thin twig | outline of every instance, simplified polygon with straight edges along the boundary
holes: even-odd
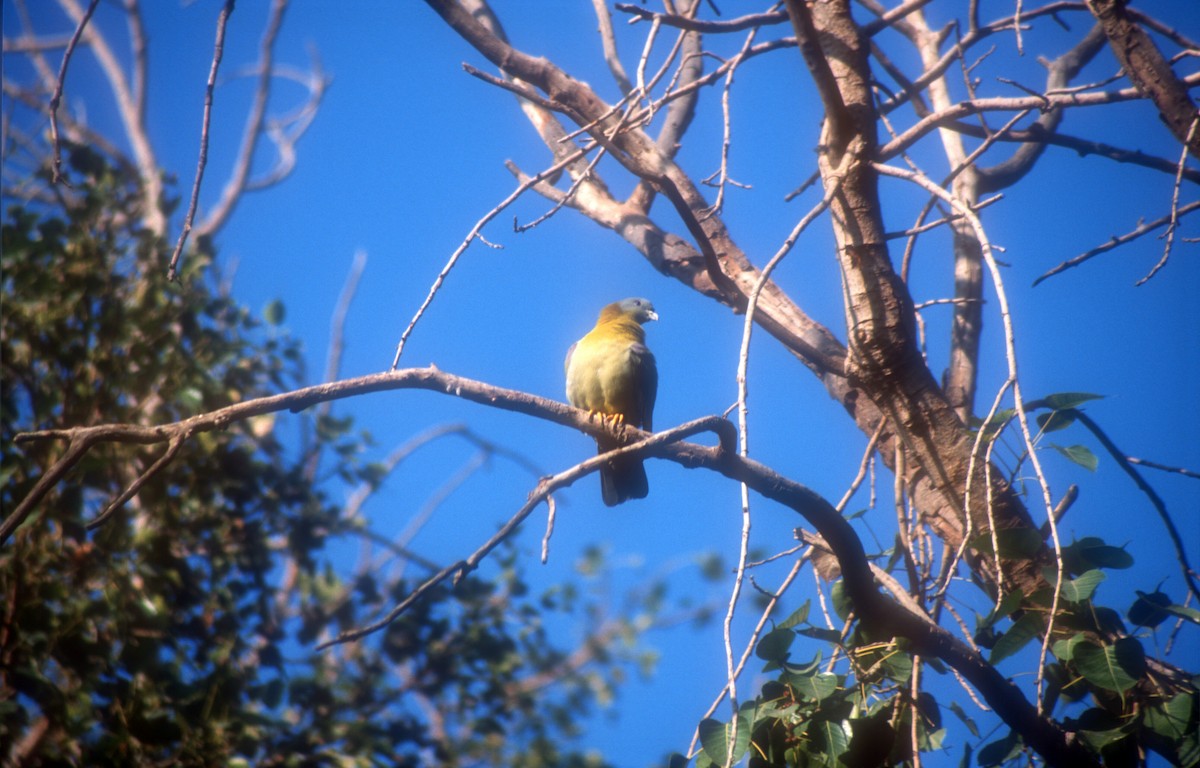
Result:
[[[484,226],[510,205],[526,191],[548,177],[553,175],[583,156],[596,145],[592,144],[582,149],[576,150],[549,168],[522,181],[512,193],[476,222],[463,241],[453,253],[435,279],[426,297],[401,335],[390,370],[396,371],[407,340],[437,294],[440,288],[460,257],[477,237]]]
[[[1178,164],[1178,168],[1174,181],[1168,226],[1165,235],[1165,242],[1162,256],[1149,272],[1134,285],[1141,286],[1151,279],[1167,262],[1171,252],[1178,223],[1179,209],[1179,197],[1184,167],[1187,160],[1189,147],[1193,140],[1200,125],[1200,112],[1193,119],[1182,147]]]
[[[429,522],[446,501],[482,467],[486,465],[488,458],[487,451],[478,451],[436,489],[418,510],[394,539],[395,545],[401,549],[407,549],[413,540]],[[397,572],[393,572],[392,581],[399,583],[403,577],[404,566]]]
[[[1098,424],[1079,409],[1069,409],[1069,413],[1091,432],[1134,483],[1148,498],[1161,519],[1174,546],[1184,579],[1191,593],[1200,599],[1200,590],[1195,579],[1195,572],[1189,562],[1180,534],[1171,517],[1163,500],[1127,460],[1124,455]]]
[[[198,163],[188,208],[179,237],[169,263],[167,276],[170,281],[176,281],[178,262],[191,230],[198,205],[198,199],[204,173],[206,167],[214,88],[216,83],[217,74],[222,57],[227,24],[234,7],[234,0],[226,0],[218,17],[216,37],[209,75],[206,87]]]
[[[684,30],[706,33],[724,33],[735,32],[762,26],[786,23],[788,19],[787,11],[775,11],[748,15],[726,21],[709,21],[676,14],[658,13],[634,4],[618,2],[614,4],[615,9],[636,16],[631,22],[640,19],[655,21]]]
[[[605,61],[618,87],[623,94],[627,95],[632,91],[633,87],[622,65],[617,49],[611,15],[605,0],[593,0],[593,7],[597,18]]]
[[[562,195],[557,195],[551,208],[527,224],[518,224],[514,216],[513,232],[520,234],[536,227],[554,215],[572,200],[583,185],[590,180],[597,164],[605,155],[605,148],[601,145],[583,172],[577,175],[568,189]]]
[[[957,121],[962,118],[993,111],[1011,111],[1030,109],[1091,106],[1129,101],[1144,98],[1140,91],[1133,87],[1112,91],[1083,94],[1040,94],[1036,96],[1016,97],[994,97],[974,99],[958,102],[944,110],[933,113],[921,119],[894,139],[878,149],[877,156],[885,160],[897,156],[934,129],[945,127],[954,128]],[[1200,81],[1200,72],[1181,79],[1186,86],[1191,87]]]
[[[62,98],[66,76],[70,60],[79,41],[100,0],[91,0],[82,18],[79,22],[64,52],[63,57],[57,77],[54,91],[49,103],[51,140],[53,147],[53,172],[52,183],[57,184],[63,181],[61,173],[61,147],[58,122],[58,108]]]
[[[1148,460],[1132,457],[1125,457],[1129,463],[1178,474],[1195,479],[1200,479],[1200,473],[1184,468],[1166,465]]]
[[[970,303],[983,303],[984,299],[968,298],[945,298],[928,300],[914,304],[914,309],[918,311],[932,306],[945,305],[958,305]]]
[[[780,599],[796,578],[806,558],[802,557],[796,559],[788,574],[778,589],[770,598],[760,614],[758,622],[743,650],[734,673],[733,678],[740,676],[756,645],[763,628],[776,607]],[[702,716],[701,720],[707,718],[714,714],[730,689],[728,681]],[[694,754],[699,736],[698,729],[693,735],[688,751],[689,755]],[[731,742],[736,735],[735,730],[730,736]]]
[[[992,247],[980,220],[970,208],[920,173],[909,172],[874,161],[871,166],[883,174],[908,179],[941,198],[966,218],[974,231],[990,273],[997,297],[1004,334],[1006,360],[1014,398],[1014,407],[1022,436],[1042,494],[1043,504],[1050,527],[1056,564],[1056,578],[1038,665],[1036,703],[1038,716],[1042,715],[1043,699],[1041,695],[1044,678],[1045,661],[1053,633],[1053,628],[1061,598],[1061,593],[1065,572],[1057,526],[1053,516],[1054,506],[1049,487],[1034,445],[1018,375],[1014,332],[1007,297],[999,267],[995,260]]]
[[[730,96],[737,68],[745,58],[747,52],[752,46],[758,29],[754,29],[747,36],[738,54],[731,60],[722,90],[722,106],[723,128],[719,169],[700,183],[712,184],[714,176],[718,179],[714,186],[718,188],[717,196],[710,209],[709,216],[722,211],[727,182],[739,187],[750,188],[733,180],[729,177],[728,166],[729,152],[731,144],[731,119]]]
[[[854,478],[836,507],[837,511],[844,514],[846,507],[857,491],[865,478],[869,464],[873,458],[875,449],[887,423],[886,419],[881,419],[869,440],[865,449],[856,474]]]
[[[254,163],[255,153],[263,128],[266,110],[272,89],[275,44],[289,0],[273,0],[261,41],[254,96],[247,115],[240,146],[228,179],[217,202],[196,228],[199,233],[209,234],[219,228],[232,213],[248,186],[247,181]]]
[[[759,296],[775,268],[791,250],[800,235],[818,215],[824,211],[840,185],[836,184],[831,186],[824,198],[800,220],[761,272],[748,300],[743,326],[743,335],[739,351],[737,375],[739,425],[740,437],[739,454],[748,457],[748,378],[749,348]],[[732,653],[731,626],[746,567],[750,526],[749,488],[743,483],[741,487],[742,505],[742,523],[738,565],[723,627],[728,679],[727,688],[733,713],[727,760],[732,763],[732,751],[738,727],[736,680]]]
[[[327,382],[336,380],[340,374],[345,341],[345,325],[349,310],[364,272],[367,261],[366,251],[359,250],[354,253],[351,265],[330,321],[330,338],[324,375],[322,380]],[[328,415],[330,402],[319,405],[317,412],[318,416]]]
[[[492,536],[466,558],[443,568],[420,584],[382,618],[370,624],[342,632],[337,636],[318,645],[317,650],[357,640],[384,629],[426,593],[452,577],[455,583],[477,567],[480,562],[503,541],[513,534],[520,525],[554,490],[569,485],[581,477],[595,471],[617,456],[683,440],[699,431],[709,428],[715,422],[710,418],[702,418],[654,435],[639,442],[597,455],[551,477],[543,478],[522,507]]]
[[[1080,265],[1093,257],[1136,239],[1170,223],[1175,220],[1200,208],[1200,199],[1180,207],[1170,215],[1165,216],[1150,222],[1139,224],[1134,230],[1119,236],[1113,236],[1108,242],[1094,248],[1065,261],[1044,273],[1033,282],[1034,287],[1048,278],[1067,270]]]
[[[374,479],[362,481],[348,497],[342,509],[341,520],[350,521],[357,517],[366,501],[382,484],[383,479],[393,473],[398,465],[420,448],[442,437],[452,434],[466,434],[470,440],[468,427],[461,424],[442,424],[430,428],[399,445],[379,463],[380,471]]]
[[[112,516],[140,491],[144,484],[156,475],[172,461],[186,441],[187,435],[182,434],[174,437],[168,444],[167,450],[145,471],[140,475],[117,497],[108,504],[104,510],[86,525],[87,530],[95,530],[110,520]]]
[[[547,523],[545,532],[542,540],[541,555],[541,560],[542,564],[548,563],[549,545],[553,532],[556,520],[557,505],[553,496],[547,496]]]
[[[645,77],[645,72],[653,46],[660,28],[660,19],[655,18],[652,23],[643,46],[643,51],[639,59],[636,75],[636,92],[640,98],[646,98],[649,92]],[[654,113],[651,108],[650,114]]]

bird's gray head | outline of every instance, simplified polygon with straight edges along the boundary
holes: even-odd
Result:
[[[658,316],[651,302],[644,298],[628,298],[607,306],[602,312],[602,315],[610,313],[630,317],[640,324],[658,320]]]

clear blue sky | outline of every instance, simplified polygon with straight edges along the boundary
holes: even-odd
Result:
[[[515,187],[505,159],[532,173],[548,165],[547,153],[510,96],[463,73],[461,62],[491,68],[421,3],[296,3],[286,17],[277,52],[280,63],[306,67],[312,48],[334,80],[312,128],[300,143],[297,171],[278,187],[246,197],[217,240],[223,265],[237,264],[234,295],[255,310],[278,298],[287,305],[286,327],[303,341],[314,378],[323,370],[331,313],[356,250],[370,258],[347,327],[344,377],[388,368],[398,339],[441,267],[475,222]],[[983,215],[990,235],[1003,251],[1025,396],[1078,390],[1106,395],[1086,410],[1129,455],[1200,470],[1200,301],[1200,246],[1178,241],[1170,264],[1148,285],[1133,287],[1158,259],[1163,245],[1150,236],[1031,289],[1043,271],[1167,211],[1172,180],[1165,175],[1051,148],[1037,170]],[[504,250],[472,245],[409,342],[402,366],[425,366],[562,399],[562,356],[604,303],[627,296],[649,296],[662,317],[647,333],[662,377],[654,424],[661,429],[732,405],[742,318],[657,273],[620,238],[567,210],[524,235],[511,232],[512,215],[529,222],[548,206],[531,194],[489,225],[484,234]],[[529,569],[545,585],[562,576],[585,545],[606,546],[615,568],[604,578],[615,594],[667,568],[675,595],[723,606],[731,583],[701,581],[690,559],[711,549],[735,561],[740,523],[738,487],[714,476],[655,461],[649,499],[606,510],[593,477],[566,492],[548,566]],[[735,240],[761,266],[820,194],[812,190],[788,205],[781,199],[812,172],[820,110],[799,55],[787,50],[746,64],[734,90],[732,177],[754,188],[728,190],[725,217]],[[759,331],[751,364],[752,455],[836,502],[849,484],[866,441],[812,375]],[[628,683],[610,713],[590,724],[584,743],[620,766],[641,766],[688,745],[693,727],[725,679],[719,622],[650,634],[662,657],[654,677]],[[1154,510],[1106,455],[1093,475],[1046,451],[1044,459],[1056,497],[1077,482],[1082,494],[1062,525],[1065,538],[1095,535],[1128,547],[1137,564],[1101,586],[1100,601],[1124,611],[1137,589],[1184,594],[1173,555]],[[150,131],[163,163],[190,189],[218,2],[145,2],[150,46]],[[433,424],[462,421],[493,441],[520,449],[548,471],[568,467],[592,453],[592,440],[569,430],[440,396],[396,391],[337,406],[375,434],[382,454]],[[591,3],[498,3],[512,43],[531,54],[546,56],[611,99],[616,92],[600,55]],[[464,555],[521,505],[533,479],[500,460],[449,500],[413,544],[424,556],[443,561]],[[844,338],[840,289],[826,221],[806,233],[777,278],[804,309]],[[446,443],[420,455],[387,483],[366,510],[378,530],[393,533],[471,453],[465,445]],[[1068,114],[1064,130],[1174,159],[1179,150],[1148,104]],[[1036,55],[1058,56],[1074,35],[1044,20],[1025,36],[1026,55],[1014,60],[1012,36],[996,36],[995,71],[982,70],[988,93],[1020,95],[995,83],[997,73],[1035,87],[1045,80]],[[239,139],[251,82],[244,79],[218,90],[204,202],[215,201]],[[719,90],[706,91],[680,160],[698,178],[718,168],[720,145]],[[1200,481],[1146,470],[1188,541],[1192,562],[1200,562]],[[913,292],[917,302],[948,296],[952,288],[948,242],[931,235],[914,259]],[[230,76],[253,59],[268,4],[241,0],[231,20],[223,73]],[[795,515],[758,499],[754,504],[753,545],[768,553],[791,547]],[[979,409],[986,409],[1005,374],[996,302],[987,304]],[[926,197],[897,181],[883,182],[890,229],[909,225]],[[86,101],[96,126],[112,125],[96,90],[103,84],[78,65],[67,85],[68,99]],[[1200,6],[1163,0],[1145,4],[1194,37],[1200,33]],[[944,368],[948,307],[925,311],[934,373]],[[627,67],[632,67],[645,29],[617,23]],[[890,501],[867,516],[880,539],[891,539]],[[1101,80],[1118,68],[1106,50],[1080,80]],[[277,111],[294,107],[300,92],[284,83],[272,99]],[[783,615],[814,593],[806,572]],[[532,562],[542,530],[536,515],[524,538]],[[756,614],[748,603],[739,613],[738,636],[745,640]],[[630,184],[611,164],[602,167],[619,194]],[[1101,448],[1080,430],[1055,440]],[[654,213],[670,231],[684,231],[660,204]],[[743,696],[758,689],[752,669],[740,685]],[[98,21],[111,24],[115,12],[101,4]],[[765,586],[779,579],[779,569],[758,576]],[[1181,638],[1200,654],[1194,629]],[[1195,185],[1184,185],[1184,201],[1196,199]],[[880,493],[886,498],[891,478],[880,475]],[[1074,30],[1086,29],[1086,18],[1073,14]],[[721,5],[728,17],[750,8]],[[717,42],[732,52],[742,38]],[[934,155],[918,153],[940,175]],[[1193,220],[1181,234],[1200,236]]]

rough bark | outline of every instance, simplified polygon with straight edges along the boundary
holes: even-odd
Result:
[[[1088,0],[1088,7],[1100,23],[1117,59],[1134,85],[1154,103],[1162,120],[1177,139],[1186,146],[1193,157],[1200,158],[1200,130],[1193,129],[1198,117],[1197,107],[1190,97],[1187,88],[1176,76],[1169,63],[1146,32],[1128,16],[1125,0]]]

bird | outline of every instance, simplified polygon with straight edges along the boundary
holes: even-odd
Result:
[[[644,323],[659,320],[652,303],[645,298],[628,298],[607,305],[600,311],[596,326],[569,348],[565,361],[566,393],[571,405],[617,423],[652,431],[652,415],[657,392],[658,376],[655,358],[645,343]],[[640,456],[624,456],[609,461],[599,469],[603,502],[611,508],[630,499],[646,498],[649,490],[647,476]],[[620,442],[610,437],[596,437],[598,452],[603,453],[619,447]]]

